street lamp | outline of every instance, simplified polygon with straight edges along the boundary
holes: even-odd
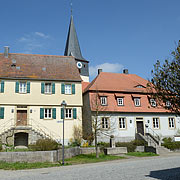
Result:
[[[62,165],[64,165],[64,125],[65,113],[65,109],[67,105],[67,104],[64,99],[61,104],[61,105],[63,109],[63,138],[62,151]]]

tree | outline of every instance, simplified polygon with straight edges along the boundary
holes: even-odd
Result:
[[[91,97],[91,107],[93,111],[92,118],[92,136],[95,142],[96,156],[96,158],[99,158],[98,147],[98,136],[103,135],[110,137],[111,136],[114,129],[114,124],[111,120],[110,122],[110,114],[108,115],[109,123],[109,124],[107,128],[102,128],[102,121],[100,112],[105,112],[107,106],[102,106],[100,101],[99,94],[98,90],[95,90],[97,91],[93,93]]]
[[[160,61],[157,61],[152,72],[152,76],[151,83],[148,84],[151,90],[153,98],[155,98],[159,105],[160,105],[167,109],[171,110],[171,112],[178,114],[180,114],[180,40],[178,45],[176,49],[172,53],[172,58],[169,62],[169,60],[165,60],[165,61],[161,66]]]

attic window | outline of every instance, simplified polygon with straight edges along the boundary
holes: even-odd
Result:
[[[43,67],[42,70],[45,71],[46,71],[46,67]]]
[[[145,87],[141,85],[137,85],[136,88],[145,88]]]

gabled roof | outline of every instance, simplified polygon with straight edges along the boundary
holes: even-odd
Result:
[[[81,60],[85,60],[82,55],[81,52],[81,51],[77,35],[73,20],[73,16],[71,15],[70,23],[69,28],[66,44],[64,55],[65,56],[71,56],[75,57],[75,59]]]
[[[147,86],[148,81],[134,74],[127,74],[113,73],[101,72],[85,89],[83,94],[89,93],[89,98],[91,109],[91,111],[96,111],[98,106],[99,110],[97,111],[104,112],[120,112],[147,113],[162,113],[171,112],[159,106],[153,107],[151,106],[148,95]],[[107,106],[101,106],[99,97],[101,97],[102,96],[106,96],[107,98]],[[118,106],[117,102],[117,98],[118,98],[123,96],[124,100],[124,105],[122,106]],[[134,98],[136,97],[140,98],[140,102],[141,106],[137,107],[134,104]],[[98,105],[96,103],[98,102]]]
[[[148,81],[134,74],[125,74],[115,73],[101,72],[91,83],[85,90],[84,92],[93,90],[100,91],[105,91],[122,92],[147,92],[146,88]]]
[[[81,81],[81,78],[79,74],[78,70],[76,66],[75,59],[72,57],[59,56],[51,55],[44,55],[22,54],[18,54],[10,53],[7,59],[4,56],[4,54],[0,54],[0,78],[1,78],[30,79],[51,80],[75,81]]]

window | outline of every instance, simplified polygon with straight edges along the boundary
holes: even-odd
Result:
[[[52,93],[52,84],[50,83],[45,83],[45,93],[50,94]]]
[[[168,118],[169,122],[169,128],[175,128],[175,118],[171,117],[172,118]]]
[[[159,129],[159,118],[153,118],[153,128],[155,129]]]
[[[126,118],[122,117],[120,118],[119,119],[119,128],[122,129],[126,129]]]
[[[150,99],[150,103],[152,107],[156,107],[156,101],[154,99]]]
[[[44,111],[44,118],[47,119],[51,119],[52,117],[52,109],[48,108],[45,108]]]
[[[108,129],[109,127],[109,122],[107,117],[103,117],[101,122],[102,126],[102,129]]]
[[[72,119],[72,109],[65,109],[65,118],[68,119]]]
[[[70,86],[70,84],[66,84],[65,87],[65,94],[72,94],[71,84]]]
[[[107,106],[107,97],[100,97],[101,105],[105,106],[106,104]]]
[[[165,103],[166,107],[170,107],[171,105],[170,101],[166,101],[166,105]]]
[[[19,93],[26,93],[26,82],[20,82],[19,85]]]
[[[124,104],[124,98],[117,98],[117,102],[118,106],[123,106]]]
[[[140,106],[141,105],[140,102],[140,98],[134,98],[134,105],[136,106]]]

